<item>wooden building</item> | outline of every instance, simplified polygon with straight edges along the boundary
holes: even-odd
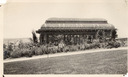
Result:
[[[42,44],[53,43],[57,43],[61,41],[62,41],[66,44],[80,44],[86,42],[84,41],[88,42],[92,43],[94,39],[98,39],[101,42],[106,39],[108,39],[112,37],[112,32],[115,31],[116,31],[116,29],[113,25],[108,23],[107,20],[103,19],[93,19],[77,18],[51,18],[47,19],[40,29],[36,31],[36,32],[40,34],[40,43]]]

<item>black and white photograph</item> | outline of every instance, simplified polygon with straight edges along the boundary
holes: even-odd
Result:
[[[123,77],[127,74],[128,70],[127,56],[128,42],[127,44],[128,38],[128,0],[50,0],[6,0],[6,3],[1,5],[0,7],[3,11],[3,41],[2,45],[3,45],[2,49],[3,57],[2,56],[3,62],[3,76],[6,75],[66,75],[110,75],[108,74],[115,75],[122,75]]]

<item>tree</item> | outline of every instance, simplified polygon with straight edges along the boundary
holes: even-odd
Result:
[[[112,30],[112,33],[111,40],[115,40],[115,39],[117,36],[117,31],[116,30]]]
[[[99,42],[103,42],[105,39],[105,32],[102,30],[98,30],[96,34],[96,39],[99,39]]]
[[[38,40],[35,32],[33,31],[32,30],[33,41],[34,43],[38,43]]]

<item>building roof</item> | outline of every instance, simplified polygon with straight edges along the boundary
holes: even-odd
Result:
[[[49,18],[45,21],[108,21],[106,19],[100,18]]]
[[[115,27],[113,25],[109,24],[43,24],[41,28],[42,29],[114,29]]]
[[[87,29],[85,30],[90,29],[115,29],[115,28],[112,24],[108,24],[107,21],[108,20],[102,19],[92,19],[78,18],[50,18],[47,20],[46,21],[42,26],[41,29],[40,28],[37,32],[49,30],[82,30],[85,29],[83,30]],[[52,22],[50,21],[56,21],[54,22],[50,23]],[[92,22],[88,22],[88,21],[92,21]],[[96,21],[98,21],[98,22],[94,22]],[[83,23],[84,21],[86,23]],[[81,22],[82,20],[83,22]],[[92,23],[93,21],[94,23]],[[72,22],[73,21],[75,22]],[[77,21],[79,22],[76,22]],[[102,22],[104,23],[101,23]]]

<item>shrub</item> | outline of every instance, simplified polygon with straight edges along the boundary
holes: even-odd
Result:
[[[35,47],[35,55],[42,55],[43,54],[42,49],[41,47]]]
[[[116,48],[120,47],[121,46],[119,42],[114,42],[114,45],[112,45]]]
[[[58,46],[53,46],[52,49],[52,53],[57,53],[58,50]]]
[[[65,46],[63,49],[64,53],[65,52],[71,51],[70,50],[69,46]]]
[[[100,43],[99,46],[101,48],[105,48],[105,43]]]
[[[35,49],[37,48],[33,47],[30,47],[30,52],[31,50],[32,55],[35,55]]]
[[[37,44],[33,43],[23,43],[21,42],[18,47],[18,48],[13,47],[15,46],[15,45],[11,43],[7,46],[7,49],[4,45],[4,59],[8,58],[9,57],[13,58],[24,57],[31,57],[33,55],[39,55],[53,53],[61,52],[76,51],[80,50],[91,49],[96,48],[94,49],[99,48],[114,48],[114,47],[116,48],[122,46],[122,47],[127,46],[127,42],[125,40],[109,41],[105,43],[106,42],[102,43],[101,43],[96,40],[92,41],[94,42],[88,44],[86,41],[84,44],[76,45],[65,45],[64,47],[60,48],[58,46],[50,45],[40,45],[36,43]]]
[[[45,45],[42,49],[42,51],[44,54],[48,54],[48,50],[46,46]]]
[[[8,46],[8,51],[13,51],[13,45],[10,43]]]
[[[109,42],[108,43],[107,48],[116,48],[120,47],[122,43],[118,41],[111,41]]]
[[[80,45],[80,50],[84,50],[85,49],[85,45],[83,44]]]
[[[22,56],[22,51],[20,49],[16,49],[10,53],[10,57],[13,58],[18,58]]]
[[[52,47],[48,47],[48,51],[46,52],[51,53],[52,53],[53,50]]]
[[[25,48],[21,50],[22,52],[22,57],[32,57],[33,53],[33,51],[29,50],[31,49]]]
[[[79,50],[80,46],[78,45],[70,45],[69,50],[71,51],[75,51]]]
[[[9,51],[5,50],[4,51],[4,59],[11,57],[10,56],[10,55]]]
[[[75,51],[80,50],[80,45],[78,44],[79,45],[74,45],[74,49]]]
[[[121,47],[126,47],[128,43],[126,42],[128,41],[122,40],[124,41],[119,40],[118,42],[120,42]]]
[[[87,43],[85,45],[85,49],[90,49],[91,47],[91,45]]]
[[[49,52],[47,46],[43,45],[41,47],[43,55],[44,54],[49,54]]]
[[[9,50],[8,50],[6,45],[4,43],[3,47],[4,45],[3,49],[4,53],[3,51],[4,59],[5,59],[9,57],[10,57],[10,53]]]
[[[108,48],[112,48],[113,46],[111,42],[108,42],[107,46],[105,47]]]

